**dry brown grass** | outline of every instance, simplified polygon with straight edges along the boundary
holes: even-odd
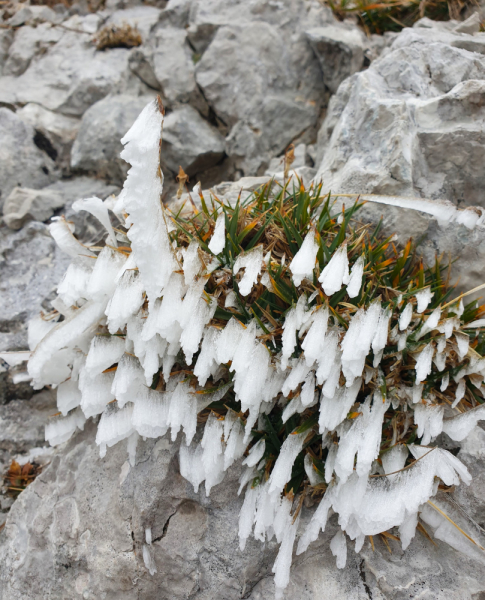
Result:
[[[138,29],[127,23],[123,23],[121,26],[111,25],[102,28],[93,40],[96,46],[97,50],[103,50],[107,48],[131,48],[141,45],[142,39]]]

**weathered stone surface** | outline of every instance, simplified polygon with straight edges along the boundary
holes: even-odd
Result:
[[[51,190],[36,190],[27,188],[15,187],[5,201],[3,209],[4,220],[8,227],[15,230],[20,229],[27,221],[45,221],[53,215],[55,210],[63,206],[65,202],[60,194]]]
[[[14,33],[12,29],[0,29],[0,77],[3,73],[3,71],[8,55],[8,50],[12,42],[14,37]]]
[[[113,182],[120,183],[124,180],[129,165],[119,157],[123,147],[120,141],[146,105],[152,98],[145,96],[140,97],[123,94],[114,96],[109,96],[91,106],[85,113],[82,119],[80,129],[72,148],[71,157],[71,168],[75,171],[85,172],[97,175]]]
[[[484,152],[485,34],[470,35],[418,28],[404,30],[394,41],[389,51],[366,70],[344,81],[330,103],[328,113],[319,134],[319,155],[321,159],[318,175],[332,191],[363,192],[442,198],[471,205],[485,206],[485,178],[482,167]]]
[[[220,120],[232,129],[227,139],[226,153],[237,160],[243,172],[256,174],[260,168],[268,166],[268,157],[282,152],[293,139],[315,125],[320,110],[323,86],[319,64],[306,39],[298,34],[291,46],[276,28],[264,22],[256,21],[249,26],[221,26],[196,67],[196,79],[210,105]]]
[[[24,122],[13,112],[5,108],[0,108],[0,207],[15,186],[23,186],[41,188],[47,185],[55,179],[54,171],[55,165],[49,157],[37,147],[34,142],[35,132],[33,128]]]
[[[306,32],[308,39],[320,62],[322,70],[324,83],[334,94],[343,80],[362,69],[364,62],[364,54],[366,43],[364,34],[354,27],[349,27],[330,25],[329,26],[311,29]]]
[[[179,475],[176,448],[168,439],[139,441],[136,468],[128,467],[125,441],[109,450],[105,459],[100,459],[94,441],[94,427],[88,423],[85,430],[58,450],[48,467],[20,496],[12,507],[2,534],[0,573],[5,598],[12,600],[48,597],[54,600],[79,597],[90,599],[104,598],[175,600],[184,599],[211,600],[215,598],[261,600],[273,597],[274,591],[271,569],[278,548],[274,541],[263,544],[251,538],[243,552],[239,550],[237,517],[242,501],[237,495],[238,465],[229,471],[223,483],[215,487],[207,500],[203,488],[198,493]],[[445,600],[474,600],[485,591],[485,575],[480,564],[440,542],[436,546],[418,533],[408,549],[403,553],[398,544],[391,541],[392,555],[377,537],[374,553],[368,540],[359,556],[349,547],[347,567],[337,571],[328,543],[337,530],[334,516],[325,531],[303,556],[294,557],[290,583],[282,598],[366,600],[371,597],[383,600],[404,600],[418,597]],[[469,511],[474,499],[484,493],[482,479],[476,478],[468,489],[461,490],[460,503]],[[158,570],[151,577],[143,564],[142,553],[146,528],[151,528],[153,541],[149,550]],[[301,528],[305,526],[314,510],[303,508]]]
[[[105,25],[122,25],[125,23],[137,28],[141,35],[144,42],[148,41],[151,30],[158,21],[161,13],[160,9],[153,6],[133,6],[135,7],[117,10],[110,16]]]
[[[50,23],[45,23],[35,27],[27,26],[21,27],[15,32],[15,36],[13,42],[9,47],[8,56],[3,71],[3,75],[9,75],[18,76],[25,72],[34,56],[39,53],[44,53],[54,44],[60,40],[63,34],[62,30],[58,28],[52,27]]]
[[[16,113],[22,120],[32,126],[36,132],[39,142],[43,144],[48,155],[54,160],[61,170],[62,174],[68,174],[70,170],[70,160],[71,148],[80,126],[80,119],[74,117],[70,117],[48,110],[37,104],[33,103],[28,103]]]
[[[129,50],[121,48],[108,49],[101,52],[97,51],[91,41],[91,32],[81,33],[61,29],[62,35],[57,43],[48,48],[44,54],[38,54],[31,60],[28,68],[18,78],[11,75],[3,76],[0,80],[0,101],[11,104],[35,102],[50,110],[57,111],[67,115],[81,116],[87,108],[113,91],[122,91],[129,82],[128,54]],[[82,29],[83,22],[77,23],[77,27]]]
[[[175,107],[182,103],[189,103],[206,116],[208,115],[208,106],[195,81],[193,53],[187,41],[187,32],[183,29],[166,26],[154,30],[149,45],[134,52],[130,58],[131,69],[148,85],[160,90],[164,103],[168,107]]]
[[[8,20],[8,24],[13,27],[18,27],[27,23],[32,24],[47,22],[56,23],[61,20],[56,12],[47,6],[29,6],[18,4],[18,9],[12,17]]]
[[[166,116],[164,124],[163,137],[163,150],[162,162],[172,173],[177,173],[180,165],[189,176],[206,170],[219,162],[224,154],[224,139],[220,133],[199,115],[197,111],[189,106],[185,106],[175,110]]]

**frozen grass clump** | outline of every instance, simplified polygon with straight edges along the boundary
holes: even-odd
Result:
[[[34,387],[57,386],[61,417],[47,425],[46,436],[52,444],[63,442],[90,417],[99,420],[97,442],[103,455],[111,445],[125,439],[133,465],[138,436],[181,438],[180,470],[196,491],[204,481],[207,495],[236,460],[244,458],[240,493],[246,488],[239,523],[241,548],[251,534],[261,541],[275,537],[281,547],[274,566],[277,597],[288,583],[295,539],[300,553],[324,530],[330,509],[337,514],[341,530],[329,545],[339,567],[346,565],[348,536],[359,552],[365,539],[398,527],[404,548],[414,537],[421,508],[441,488],[471,481],[467,469],[447,450],[435,447],[440,432],[460,441],[484,418],[485,338],[485,307],[455,298],[440,258],[429,268],[420,259],[411,240],[401,249],[376,229],[358,222],[358,202],[334,216],[330,194],[323,194],[321,185],[279,184],[273,181],[234,205],[201,195],[176,213],[161,204],[163,177],[159,167],[163,113],[158,102],[148,104],[124,139],[123,157],[132,164],[125,185],[113,208],[121,224],[113,231],[97,201],[78,205],[97,212],[107,226],[107,245],[83,249],[62,219],[53,225],[53,234],[75,261],[60,286],[51,325],[42,330],[28,366]],[[305,531],[298,532],[299,514],[306,496],[319,504]],[[152,573],[155,569],[148,546],[144,547],[145,564]],[[204,430],[195,439],[197,424]]]

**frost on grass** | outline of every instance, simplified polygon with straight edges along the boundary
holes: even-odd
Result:
[[[448,300],[442,265],[428,270],[415,255],[410,241],[403,250],[351,218],[360,206],[355,204],[336,220],[322,186],[278,188],[274,181],[233,206],[205,197],[201,211],[170,211],[161,203],[160,140],[163,117],[158,102],[149,103],[123,140],[123,158],[132,165],[117,201],[92,198],[76,202],[75,209],[91,212],[106,228],[106,242],[93,249],[78,242],[64,218],[54,219],[49,229],[61,249],[73,257],[49,314],[34,319],[29,328],[30,353],[1,354],[14,365],[26,358],[33,388],[56,387],[59,414],[49,419],[45,437],[53,446],[67,441],[90,417],[98,421],[96,441],[103,456],[116,443],[125,444],[133,469],[139,437],[180,439],[179,470],[198,492],[202,484],[207,496],[237,460],[243,462],[239,493],[245,493],[238,524],[241,549],[251,535],[263,542],[275,537],[280,547],[273,569],[277,598],[289,583],[293,548],[302,553],[325,528],[330,511],[337,513],[340,530],[329,543],[339,568],[346,564],[348,539],[359,553],[366,537],[399,527],[403,549],[413,540],[423,506],[436,492],[439,480],[448,486],[470,482],[470,474],[455,456],[443,449],[427,447],[442,433],[462,442],[480,420],[484,420],[485,336],[485,307]],[[319,502],[303,532],[298,530],[306,494]],[[148,531],[142,557],[149,572],[155,573]]]

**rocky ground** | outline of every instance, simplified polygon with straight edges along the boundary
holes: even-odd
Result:
[[[4,215],[0,228],[0,350],[27,349],[27,320],[41,310],[49,311],[52,294],[70,259],[58,251],[45,225],[53,215],[66,214],[83,241],[95,244],[102,233],[98,221],[70,209],[77,198],[118,194],[128,167],[119,157],[120,140],[145,104],[159,93],[167,110],[162,161],[166,179],[165,202],[172,201],[179,165],[196,181],[229,199],[252,190],[282,169],[282,155],[291,142],[296,146],[294,167],[306,182],[322,177],[325,189],[342,192],[371,193],[447,199],[460,207],[485,207],[485,33],[480,33],[477,12],[463,22],[435,23],[425,19],[401,33],[366,37],[354,23],[337,21],[329,9],[316,0],[174,0],[145,4],[137,1],[109,0],[97,7],[82,1],[69,7],[0,3],[0,208]],[[236,518],[240,505],[235,472],[206,499],[203,489],[196,494],[179,474],[175,446],[164,440],[139,443],[136,468],[130,468],[122,442],[100,460],[91,426],[49,456],[35,448],[43,447],[43,425],[56,406],[50,391],[34,394],[27,383],[19,383],[19,368],[0,363],[0,467],[4,473],[14,456],[50,464],[16,501],[4,493],[0,501],[6,524],[0,535],[0,597],[6,600],[39,598],[134,599],[261,600],[273,597],[272,567],[277,547],[253,541],[240,553]],[[361,555],[351,555],[346,569],[338,572],[328,547],[331,530],[294,562],[291,582],[284,598],[484,600],[485,578],[481,556],[465,557],[439,541],[437,546],[419,534],[405,553],[391,541],[392,555],[381,541],[367,542]],[[414,235],[428,261],[443,251],[457,259],[452,269],[465,290],[484,282],[485,227],[441,222],[415,210],[368,204],[363,215],[373,221],[384,215],[384,229],[396,232],[401,242]],[[463,527],[485,527],[485,433],[478,427],[471,442],[456,450],[475,476],[470,488],[440,499],[453,512],[456,501],[468,515]],[[137,47],[96,49],[103,28],[127,23],[137,28],[142,40]],[[151,576],[143,564],[142,549],[145,528],[152,528],[151,553],[158,572]]]

